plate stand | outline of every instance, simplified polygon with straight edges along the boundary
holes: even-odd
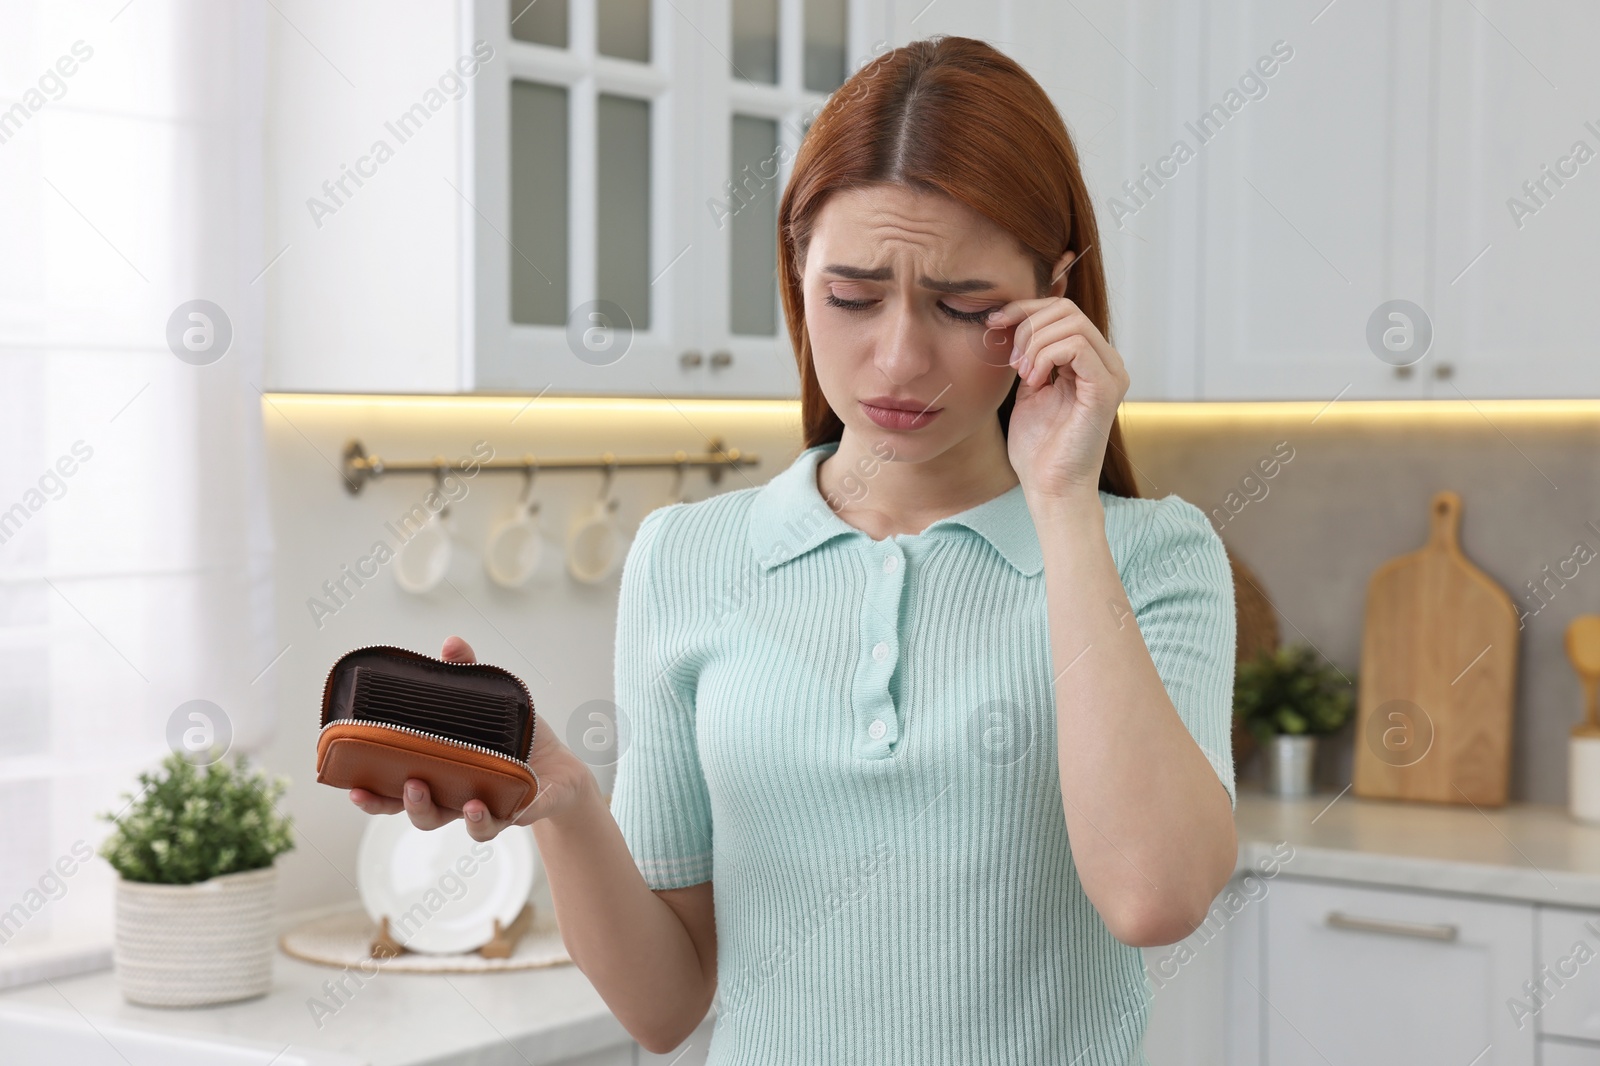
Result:
[[[515,919],[508,926],[503,926],[498,918],[493,919],[494,934],[490,941],[476,949],[476,953],[485,958],[508,958],[513,952],[518,942],[527,932],[532,924],[534,909],[530,902],[525,904]],[[379,928],[370,945],[369,953],[372,958],[386,958],[396,956],[409,951],[389,934],[389,920],[386,915],[381,918]]]

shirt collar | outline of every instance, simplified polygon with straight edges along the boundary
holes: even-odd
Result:
[[[866,533],[844,521],[828,505],[817,486],[816,471],[821,461],[838,449],[839,442],[833,440],[805,449],[790,465],[757,490],[749,521],[749,540],[761,568],[766,571],[787,562],[840,535],[851,535],[871,540]],[[979,534],[1016,570],[1027,577],[1042,571],[1042,554],[1037,533],[1020,483],[998,496],[957,514],[933,521],[924,532],[959,525]]]

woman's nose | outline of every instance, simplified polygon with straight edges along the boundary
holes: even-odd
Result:
[[[931,331],[919,314],[903,304],[883,319],[883,333],[878,339],[875,360],[880,369],[893,379],[899,381],[908,380],[923,372],[931,365],[933,357],[933,339]]]

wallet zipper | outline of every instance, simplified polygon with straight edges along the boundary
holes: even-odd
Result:
[[[527,754],[521,759],[478,745],[392,723],[376,722],[351,718],[323,721],[319,730],[319,735],[332,725],[341,722],[357,722],[361,724],[390,728],[491,755],[517,764],[531,771],[531,752],[534,744],[537,724],[536,717],[531,728]],[[324,693],[339,662],[349,655],[359,651],[395,647],[390,645],[380,644],[363,646],[346,652],[338,658],[325,676]],[[401,649],[409,654],[452,666],[470,666],[483,664],[454,662],[407,649]],[[520,677],[509,671],[503,671],[516,680],[524,692],[530,708],[534,706],[530,690]]]
[[[432,740],[476,751],[515,763],[533,773],[528,762],[482,746],[433,733],[391,723],[354,719],[336,719],[323,725],[318,735],[335,725],[350,723],[396,730]]]

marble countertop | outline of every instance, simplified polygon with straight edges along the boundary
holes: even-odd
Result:
[[[582,972],[570,964],[514,972],[434,974],[382,972],[370,975],[301,961],[280,951],[274,957],[272,989],[264,996],[228,1004],[176,1009],[143,1007],[123,1001],[112,969],[0,990],[0,1006],[29,1005],[59,1011],[70,1007],[93,1019],[111,1019],[129,1026],[340,1052],[376,1066],[503,1066],[542,1066],[632,1042]],[[335,1014],[317,1019],[308,1003],[314,997],[340,1006]],[[342,981],[345,991],[332,995],[324,983]],[[286,919],[279,932],[296,923]]]
[[[314,996],[329,1001],[327,984],[345,973],[280,954],[275,958],[273,991],[258,999],[197,1009],[163,1010],[123,1002],[112,971],[106,970],[0,991],[0,1004],[75,1009],[92,1018],[109,1018],[131,1025],[345,1052],[380,1066],[424,1066],[470,1062],[475,1066],[539,1066],[628,1043],[629,1038],[582,972],[570,964],[513,973],[436,975],[379,973],[362,984],[349,977],[343,1006],[319,1026],[308,1004]],[[1501,809],[1370,800],[1346,790],[1284,800],[1242,781],[1236,811],[1240,873],[1276,862],[1279,873],[1600,909],[1600,827],[1572,820],[1564,807],[1518,803]]]
[[[1235,815],[1240,845],[1239,872],[1286,856],[1279,873],[1600,909],[1600,826],[1572,819],[1565,806],[1515,803],[1499,808],[1366,799],[1347,790],[1281,800],[1241,781]]]

